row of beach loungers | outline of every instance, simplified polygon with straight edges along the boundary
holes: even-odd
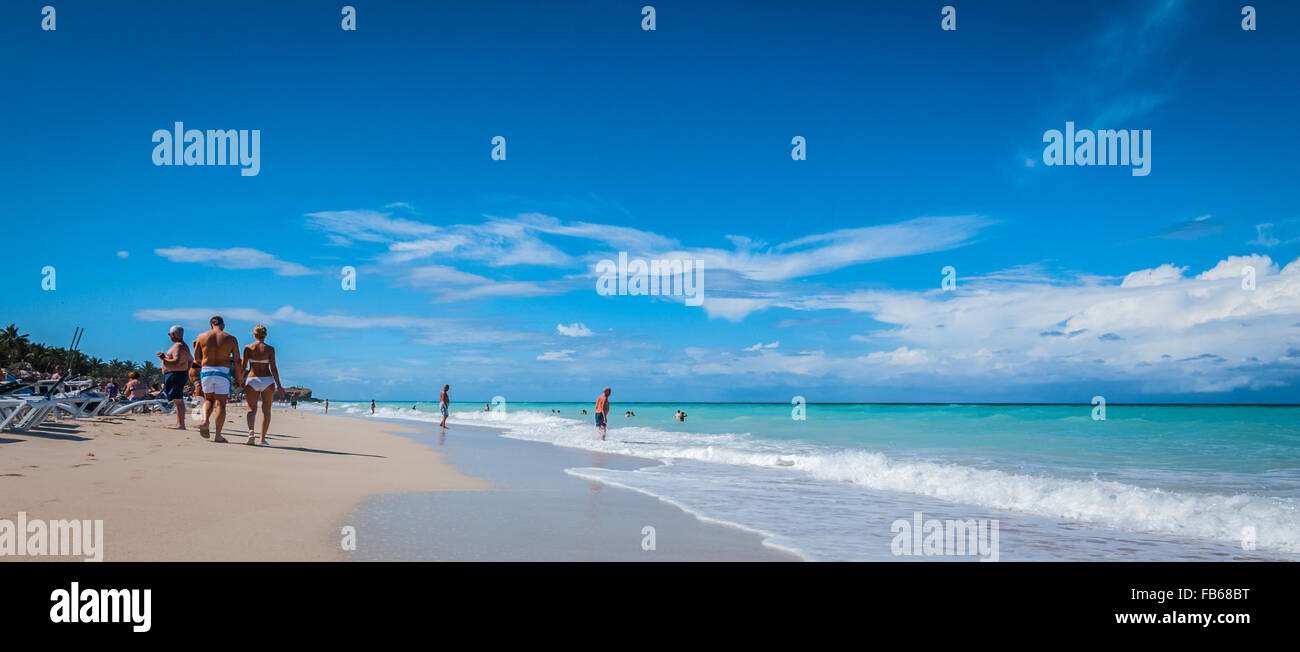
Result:
[[[152,411],[171,412],[175,407],[170,401],[159,399],[150,399],[131,401],[107,397],[91,389],[92,381],[64,380],[44,380],[40,381],[21,381],[0,383],[0,431],[27,432],[52,417],[56,419],[65,418],[75,419],[102,416],[115,416],[137,411]]]

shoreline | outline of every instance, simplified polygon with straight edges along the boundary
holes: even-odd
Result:
[[[359,533],[378,532],[381,545],[362,545],[355,558],[359,561],[621,561],[652,562],[697,561],[804,561],[800,555],[768,543],[769,535],[743,525],[700,516],[672,502],[620,484],[582,478],[572,471],[587,468],[634,470],[664,465],[650,458],[587,451],[508,437],[502,425],[449,423],[446,432],[439,432],[436,423],[387,417],[343,414],[339,415],[404,425],[421,424],[426,427],[401,434],[438,448],[456,469],[495,484],[495,490],[483,492],[453,491],[372,496],[347,518]],[[646,549],[649,537],[653,538],[653,549]]]

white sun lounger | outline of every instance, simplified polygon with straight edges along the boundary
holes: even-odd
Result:
[[[170,400],[162,399],[147,399],[126,403],[121,403],[115,406],[107,408],[106,414],[112,416],[124,415],[136,409],[143,409],[146,413],[156,410],[166,413],[170,412],[175,407]]]
[[[56,408],[57,402],[51,399],[39,398],[20,398],[26,405],[18,408],[18,413],[11,416],[6,426],[9,430],[17,432],[26,432],[43,422],[50,413]]]
[[[6,429],[23,414],[29,409],[29,403],[25,400],[13,398],[0,398],[0,430]]]

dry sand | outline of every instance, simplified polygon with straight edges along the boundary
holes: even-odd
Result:
[[[227,416],[226,445],[200,439],[192,417],[187,431],[165,430],[175,416],[151,415],[49,422],[27,434],[0,432],[0,519],[15,520],[21,510],[30,519],[104,520],[104,561],[238,560],[261,561],[331,561],[344,559],[341,531],[343,520],[367,496],[388,493],[491,489],[491,483],[465,476],[443,461],[442,455],[417,441],[384,432],[401,431],[402,426],[279,408],[273,413],[269,447],[246,446],[245,407],[232,405]],[[4,560],[34,560],[39,557],[0,557]]]

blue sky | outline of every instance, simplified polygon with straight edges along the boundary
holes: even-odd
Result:
[[[428,400],[447,381],[461,400],[587,400],[608,384],[620,400],[999,401],[1192,401],[1295,402],[1300,369],[1300,205],[1297,178],[1300,6],[1257,1],[1258,30],[1241,30],[1240,2],[957,3],[957,31],[940,30],[940,3],[656,2],[657,30],[641,30],[641,2],[359,2],[356,32],[340,30],[340,2],[226,3],[220,7],[57,1],[57,30],[41,31],[40,3],[0,7],[0,116],[8,283],[0,314],[44,342],[63,345],[77,324],[88,328],[82,349],[103,358],[149,359],[173,322],[193,332],[219,311],[242,341],[261,322],[280,352],[285,379],[330,397]],[[703,307],[686,306],[679,297],[599,296],[593,265],[620,252],[646,259],[678,256],[706,261]],[[1069,121],[1081,128],[1151,130],[1151,173],[1139,178],[1123,167],[1047,167],[1042,136]],[[178,121],[193,129],[260,129],[260,173],[242,177],[235,166],[154,166],[152,134]],[[358,268],[358,290],[341,290],[339,269]],[[1248,264],[1258,270],[1256,290],[1242,290],[1239,271]],[[492,137],[507,138],[507,160],[491,160]],[[40,269],[57,269],[57,290],[42,291]],[[807,139],[807,161],[790,158],[794,136]],[[944,266],[956,268],[956,290],[939,289]]]

